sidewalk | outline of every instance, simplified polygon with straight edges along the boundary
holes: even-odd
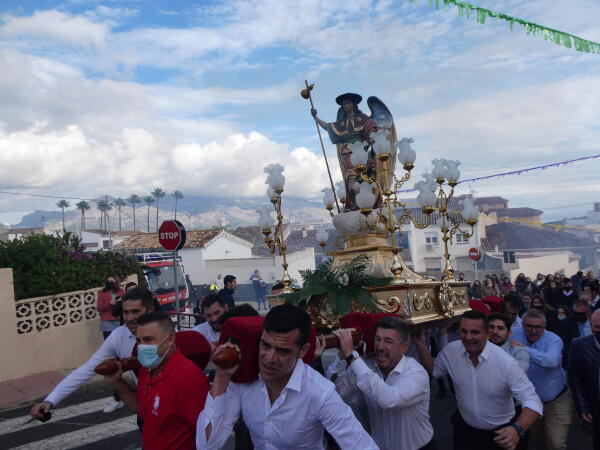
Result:
[[[21,378],[0,382],[0,410],[11,409],[21,406],[32,404],[43,399],[58,383],[70,373],[70,370],[55,372],[45,372]],[[81,388],[87,392],[89,392],[100,386],[105,386],[101,376],[95,376]]]

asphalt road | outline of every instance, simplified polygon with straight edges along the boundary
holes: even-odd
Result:
[[[0,449],[39,449],[122,450],[141,449],[141,442],[134,415],[125,408],[109,414],[101,413],[102,405],[111,394],[110,389],[101,389],[93,394],[84,396],[76,395],[66,401],[55,411],[52,420],[44,424],[37,422],[23,426],[31,406],[0,412]],[[438,388],[435,381],[432,385],[432,394],[430,412],[431,419],[435,432],[435,439],[439,450],[451,449],[452,433],[450,418],[456,407],[453,395],[449,392],[442,398],[437,397]],[[575,417],[569,434],[568,449],[577,450],[592,450],[591,433],[583,428],[580,420]]]

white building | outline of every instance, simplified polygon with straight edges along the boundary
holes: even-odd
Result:
[[[84,246],[86,251],[110,250],[116,245],[131,237],[142,232],[139,231],[130,230],[126,231],[111,231],[95,229],[90,230],[80,230],[80,237],[82,241],[82,245]]]

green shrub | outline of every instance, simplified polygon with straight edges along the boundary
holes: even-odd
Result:
[[[0,268],[13,268],[15,299],[20,299],[88,289],[104,285],[106,278],[110,275],[116,275],[122,280],[134,273],[143,284],[144,280],[140,267],[134,258],[117,253],[105,251],[94,253],[85,253],[80,240],[74,233],[66,232],[60,235],[36,234],[5,242],[0,242]]]

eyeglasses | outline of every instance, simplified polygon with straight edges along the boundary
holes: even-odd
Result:
[[[543,326],[539,326],[524,324],[524,328],[531,330],[537,331],[541,331],[545,329],[545,327]]]

